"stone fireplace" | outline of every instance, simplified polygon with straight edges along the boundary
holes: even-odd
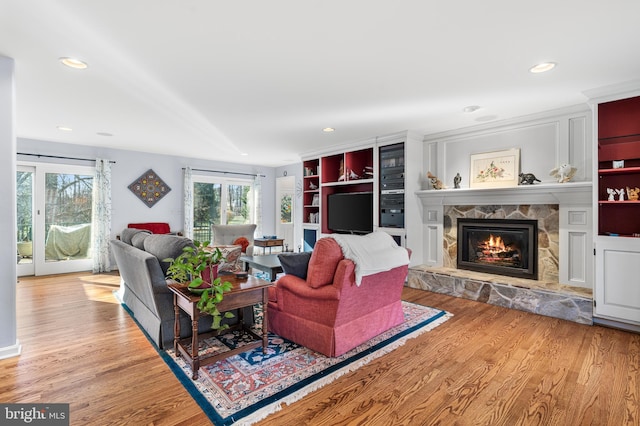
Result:
[[[559,206],[555,204],[541,204],[533,205],[523,204],[519,205],[458,205],[444,206],[443,213],[443,266],[448,268],[471,269],[460,265],[459,253],[464,248],[459,246],[460,222],[471,221],[477,223],[484,222],[488,225],[502,222],[506,225],[528,223],[531,229],[535,226],[535,238],[529,241],[531,245],[528,250],[527,255],[536,257],[528,259],[527,272],[523,273],[516,273],[507,269],[500,270],[496,268],[492,271],[487,268],[478,268],[472,269],[477,271],[537,280],[545,282],[559,282]],[[519,226],[511,229],[522,229]]]
[[[537,247],[538,233],[536,220],[518,220],[461,218],[456,221],[458,226],[457,237],[457,268],[481,272],[532,279],[537,279]]]
[[[409,271],[408,286],[451,295],[496,305],[588,324],[592,323],[593,248],[592,244],[591,185],[588,181],[564,184],[539,184],[507,188],[427,190],[415,193],[422,203],[423,229],[425,238],[423,264],[411,267]],[[465,232],[458,226],[470,220],[475,224],[485,221],[491,227],[498,223],[518,225],[501,231],[501,247],[491,248],[491,235],[496,241],[495,229],[473,228],[470,235],[458,237]],[[523,222],[532,225],[526,231],[530,241],[513,241],[523,238],[520,226]],[[497,265],[503,270],[487,269]]]

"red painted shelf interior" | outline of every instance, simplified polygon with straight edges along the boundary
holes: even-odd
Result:
[[[598,234],[603,235],[634,236],[640,234],[640,220],[638,220],[640,201],[628,200],[627,189],[640,187],[640,97],[626,99],[604,103],[598,105],[598,164],[599,168],[598,203]],[[608,200],[607,188],[618,189],[625,189],[624,201],[618,201],[618,194],[613,202]],[[624,160],[624,167],[614,169],[612,161]]]

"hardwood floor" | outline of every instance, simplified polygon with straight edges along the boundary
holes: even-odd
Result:
[[[354,372],[350,373],[264,420],[262,425],[454,425],[640,425],[640,335],[596,326],[592,327],[419,290],[406,288],[403,295],[406,300],[447,310],[455,315],[448,322]],[[129,316],[114,299],[112,292],[118,288],[119,276],[79,273],[68,275],[21,279],[18,285],[18,336],[22,345],[22,355],[0,361],[0,402],[70,403],[71,425],[141,424],[168,425],[206,425],[211,424]]]

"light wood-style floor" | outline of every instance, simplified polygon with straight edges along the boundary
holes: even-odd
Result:
[[[264,420],[265,425],[640,425],[640,335],[596,326],[591,327],[418,290],[406,288],[404,294],[406,300],[447,310],[456,316],[439,327],[407,342],[404,346],[341,378]],[[78,273],[68,275],[21,279],[18,285],[18,335],[23,348],[21,356],[0,361],[0,402],[70,403],[72,425],[204,425],[211,424],[129,316],[114,299],[112,292],[118,288],[119,276]]]

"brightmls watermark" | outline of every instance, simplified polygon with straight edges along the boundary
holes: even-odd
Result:
[[[69,426],[69,404],[64,404],[60,403],[54,404],[12,404],[0,403],[0,426],[20,425],[57,426]]]

